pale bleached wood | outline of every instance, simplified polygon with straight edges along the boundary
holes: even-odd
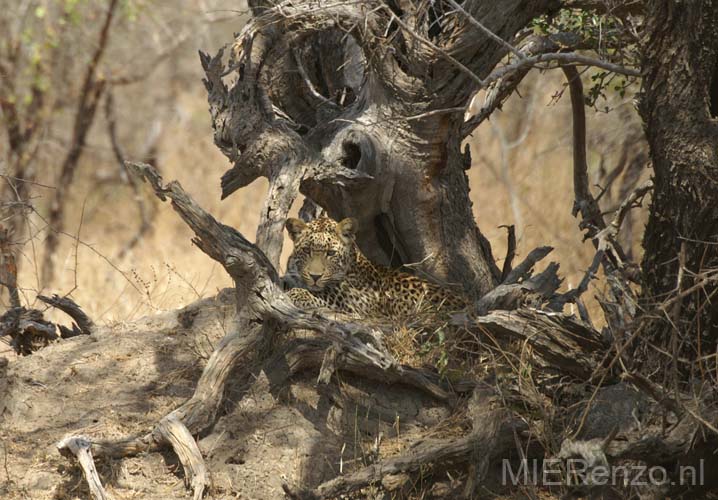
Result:
[[[209,476],[200,451],[192,435],[184,424],[175,415],[171,414],[161,420],[154,432],[159,440],[169,443],[179,458],[184,470],[186,484],[193,492],[193,500],[200,500],[209,486]]]
[[[101,482],[95,466],[91,450],[91,441],[87,438],[83,436],[69,436],[60,441],[57,445],[59,452],[65,456],[72,456],[77,460],[82,470],[90,491],[91,496],[95,500],[108,500],[109,498]]]

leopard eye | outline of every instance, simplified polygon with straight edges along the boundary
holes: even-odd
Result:
[[[334,250],[327,250],[326,253],[327,256],[331,257],[336,255],[336,251]]]

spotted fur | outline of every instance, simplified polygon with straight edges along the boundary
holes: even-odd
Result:
[[[289,291],[290,297],[297,306],[308,308],[327,308],[344,313],[377,318],[405,318],[427,308],[435,310],[448,311],[463,309],[468,304],[463,296],[451,290],[409,274],[373,264],[358,250],[355,240],[357,221],[351,218],[336,222],[327,218],[320,218],[308,223],[295,219],[287,219],[286,227],[294,244],[294,250],[288,262],[288,272],[301,280],[305,288],[294,288]]]

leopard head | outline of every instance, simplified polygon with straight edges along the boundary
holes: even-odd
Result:
[[[294,245],[294,250],[289,259],[289,270],[299,276],[309,290],[318,291],[329,285],[341,282],[356,259],[355,235],[357,228],[357,219],[349,218],[336,222],[328,218],[320,218],[307,223],[297,218],[288,218],[285,225]]]

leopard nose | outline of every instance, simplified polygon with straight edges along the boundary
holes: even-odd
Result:
[[[309,275],[312,279],[314,283],[316,283],[318,282],[322,275],[320,274],[312,274],[310,273]]]

